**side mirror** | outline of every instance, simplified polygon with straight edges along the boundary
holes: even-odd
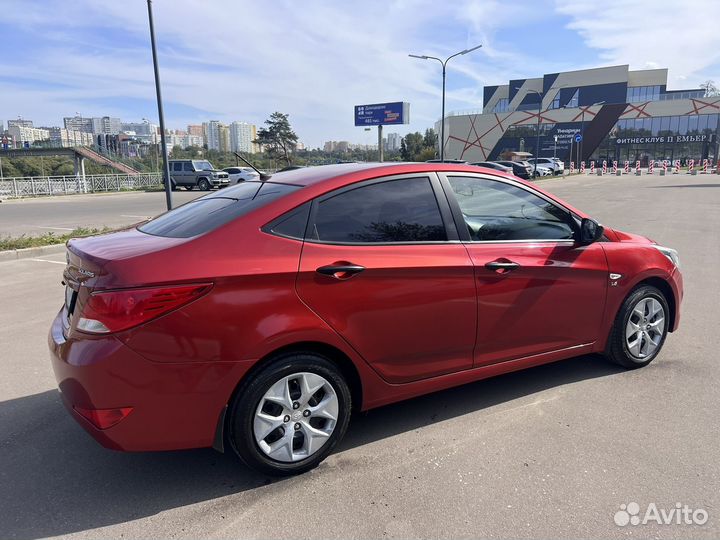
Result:
[[[604,227],[594,220],[589,218],[583,218],[580,227],[580,236],[579,241],[581,245],[588,245],[593,243],[600,239],[604,232]]]

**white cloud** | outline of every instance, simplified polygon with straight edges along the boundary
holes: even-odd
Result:
[[[663,66],[669,69],[668,86],[672,89],[698,84],[709,78],[717,79],[720,72],[720,33],[717,20],[718,0],[688,0],[684,2],[673,0],[605,0],[600,3],[595,0],[556,0],[556,8],[559,13],[570,18],[569,28],[579,32],[587,46],[601,51],[599,56],[606,65],[629,64],[631,69],[650,69]]]
[[[559,18],[548,3],[534,1],[464,0],[443,3],[432,0],[368,0],[364,2],[212,0],[154,0],[154,13],[160,48],[160,63],[168,127],[178,127],[211,119],[261,122],[274,110],[286,111],[302,141],[315,147],[328,139],[368,140],[369,135],[352,125],[353,104],[400,100],[411,101],[411,125],[386,131],[422,130],[433,125],[440,115],[441,68],[438,63],[407,58],[409,53],[443,56],[480,43],[482,50],[452,60],[448,70],[447,110],[481,108],[483,86],[570,68],[562,51],[541,57],[530,44],[543,36],[517,33],[518,22],[550,30]],[[44,123],[59,123],[61,117],[79,111],[86,115],[112,114],[130,120],[153,116],[154,91],[145,1],[101,2],[94,0],[4,0],[0,31],[4,24],[22,34],[32,60],[17,64],[14,53],[0,57],[0,117],[9,118],[20,114]],[[594,0],[556,0],[555,8],[590,47],[599,51],[599,58],[589,56],[584,67],[627,62],[637,69],[655,65],[670,68],[671,85],[697,84],[710,76],[719,59],[720,45],[711,13],[711,0],[685,3],[686,20],[678,16],[678,8],[659,0],[653,3],[610,0],[598,5]]]

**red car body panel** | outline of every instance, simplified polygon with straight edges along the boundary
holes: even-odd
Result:
[[[53,367],[64,401],[78,422],[104,446],[121,450],[162,450],[213,446],[226,406],[247,376],[275,352],[291,347],[337,352],[357,380],[356,406],[363,410],[495,375],[603,349],[618,308],[631,289],[643,280],[658,280],[672,292],[672,331],[678,327],[683,280],[679,271],[643,237],[606,229],[606,240],[582,247],[571,242],[472,243],[468,242],[351,247],[309,242],[273,235],[261,229],[272,220],[310,200],[355,182],[405,173],[471,173],[512,180],[544,194],[580,217],[587,216],[531,184],[496,171],[451,164],[387,164],[317,167],[281,173],[270,181],[304,186],[204,235],[188,238],[157,237],[132,229],[69,242],[65,279],[78,293],[75,308],[80,313],[91,292],[169,284],[212,283],[212,288],[204,296],[137,327],[109,335],[93,335],[77,330],[77,316],[68,321],[64,307],[53,322],[48,339]],[[132,413],[114,426],[100,430],[73,409],[133,408]],[[366,267],[363,273],[340,281],[314,272],[319,266],[346,261]],[[507,274],[485,269],[485,263],[503,258],[521,263],[521,269]],[[623,275],[613,286],[607,273]]]

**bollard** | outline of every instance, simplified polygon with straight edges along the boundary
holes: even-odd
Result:
[[[612,170],[613,174],[617,174],[618,170],[618,161],[616,160],[614,160],[612,166]]]
[[[625,174],[629,174],[630,170],[630,163],[627,159],[624,163],[624,172]]]
[[[607,160],[603,160],[602,169],[603,174],[606,174],[607,172]]]

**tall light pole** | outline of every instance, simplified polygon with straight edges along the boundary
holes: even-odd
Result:
[[[163,170],[167,210],[172,209],[172,190],[165,134],[165,128],[163,108],[159,72],[152,9],[152,0],[147,0],[149,22],[151,41],[156,92],[159,120],[161,135],[161,145],[163,160]]]
[[[408,56],[414,58],[426,60],[430,59],[439,61],[442,66],[442,115],[440,141],[440,158],[441,162],[444,161],[444,133],[445,111],[445,98],[446,76],[446,67],[449,60],[457,56],[466,54],[476,50],[482,47],[482,45],[463,50],[448,57],[444,60],[433,56],[409,54]]]

